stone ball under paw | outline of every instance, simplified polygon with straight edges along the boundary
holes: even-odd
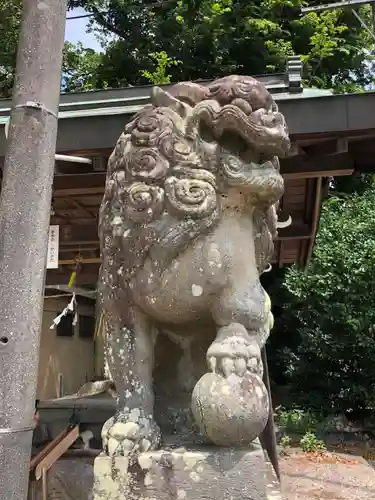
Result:
[[[258,437],[266,426],[269,414],[269,400],[267,390],[260,377],[256,374],[248,373],[241,377],[233,374],[226,378],[217,373],[205,373],[197,383],[192,394],[192,409],[193,415],[202,435],[218,446],[235,447],[240,447],[248,445]]]

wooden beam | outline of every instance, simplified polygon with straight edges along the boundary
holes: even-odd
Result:
[[[305,239],[310,239],[312,235],[312,232],[310,228],[307,224],[301,225],[293,225],[293,223],[290,227],[284,228],[278,230],[278,236],[276,239],[280,241],[298,239],[298,240]]]
[[[351,141],[349,145],[349,152],[354,156],[358,154],[372,155],[373,156],[375,151],[374,138],[374,137],[369,138],[365,137],[366,138],[362,138],[355,140]]]
[[[57,211],[53,206],[51,209],[51,217],[52,217],[63,220],[65,223],[69,223],[70,222],[69,217],[60,213],[58,209]]]
[[[77,272],[75,281],[74,286],[86,285],[96,285],[98,278],[99,264],[85,264]],[[68,285],[71,274],[74,269],[74,265],[71,266],[63,266],[59,269],[54,270],[54,269],[47,270],[46,277],[46,285]]]
[[[61,284],[65,285],[69,284],[70,274],[64,273],[52,273],[52,271],[48,271],[46,278],[46,285],[61,285]],[[97,273],[87,273],[83,272],[78,275],[75,280],[75,285],[96,285],[98,280],[99,265]]]
[[[295,133],[290,134],[291,140],[296,143],[300,143],[301,142],[305,144],[308,140],[315,141],[321,139],[329,139],[333,137],[347,137],[350,139],[358,137],[362,138],[367,137],[375,137],[375,128],[366,128],[364,129],[355,129],[348,131],[344,130],[340,131],[312,132],[313,133]]]
[[[50,222],[52,224],[58,225],[61,227],[65,225],[76,227],[93,226],[97,227],[97,220],[92,217],[88,218],[88,216],[78,216],[75,211],[73,211],[66,213],[66,218],[63,219],[57,214],[52,215]],[[99,212],[99,205],[97,209]],[[93,209],[96,207],[89,207]],[[65,209],[64,212],[68,212]]]
[[[97,244],[91,244],[90,246],[86,246],[86,243],[81,245],[64,247],[61,246],[59,249],[59,254],[64,253],[77,252],[83,253],[97,251],[100,245],[99,241],[95,243]]]
[[[84,205],[79,201],[72,197],[69,196],[65,199],[72,204],[79,210],[85,214],[88,215],[89,219],[91,217],[95,219],[97,219],[96,218],[98,214],[93,212],[89,208]]]
[[[93,170],[99,172],[105,172],[107,168],[108,158],[109,155],[104,156],[106,157],[100,156],[96,156],[92,158],[92,160]]]
[[[316,155],[322,156],[323,155],[333,155],[340,154],[348,152],[348,137],[339,137],[337,138],[327,139],[303,146],[301,143],[300,147],[304,152],[311,156]]]
[[[83,264],[100,264],[101,260],[99,257],[81,257],[79,261]],[[58,266],[69,265],[73,265],[77,263],[77,259],[59,259],[58,264],[60,265]]]
[[[353,175],[354,169],[349,170],[347,169],[343,169],[341,170],[323,170],[319,172],[310,172],[292,173],[282,174],[282,176],[285,180],[294,179],[309,179],[323,177],[329,177],[348,176]]]
[[[60,246],[68,246],[96,244],[98,241],[98,229],[94,219],[93,220],[93,224],[87,225],[78,225],[64,224],[59,226],[60,236]]]
[[[53,198],[59,198],[69,196],[78,196],[82,198],[86,196],[99,195],[104,195],[104,184],[103,186],[93,187],[81,187],[62,189],[57,190],[53,192]]]
[[[70,447],[79,437],[79,426],[77,425],[73,427],[66,429],[66,431],[62,433],[46,447],[49,451],[43,450],[40,457],[39,456],[35,457],[35,463],[33,468],[34,476],[37,481],[41,479],[42,473],[49,470],[53,465]]]
[[[312,156],[306,155],[294,156],[280,160],[281,166],[280,170],[282,175],[286,179],[310,178],[317,177],[330,177],[342,175],[350,175],[354,172],[355,165],[354,161],[349,154],[345,153],[334,155],[326,155]]]
[[[53,198],[61,197],[64,198],[71,196],[78,196],[92,194],[103,194],[105,185],[106,173],[96,172],[97,173],[77,174],[56,175],[54,178],[53,189]]]

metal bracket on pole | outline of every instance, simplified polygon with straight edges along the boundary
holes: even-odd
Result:
[[[55,154],[55,160],[62,161],[77,163],[87,164],[91,164],[93,163],[92,159],[83,157],[80,157],[68,155]],[[5,138],[8,139],[10,118],[5,123],[4,130],[5,134]],[[31,107],[36,107],[34,106],[28,106]]]
[[[0,428],[0,436],[3,435],[9,435],[19,433],[24,433],[28,432],[33,431],[34,427],[32,426],[28,426],[30,427],[14,428]]]

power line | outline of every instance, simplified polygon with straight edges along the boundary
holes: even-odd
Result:
[[[80,15],[68,17],[67,16],[66,20],[74,20],[84,18],[88,18],[96,15],[94,14],[83,14],[85,15]],[[109,12],[103,12],[100,14],[106,14]]]
[[[337,9],[354,6],[367,4],[373,2],[370,0],[344,0],[334,3],[317,5],[313,6],[306,7],[302,7],[301,10],[302,13],[306,13],[310,12],[330,10]]]
[[[165,1],[161,1],[151,2],[145,5],[134,5],[134,7],[141,7],[146,8],[161,7],[165,5],[169,4],[173,2],[173,4],[175,0],[163,0]],[[67,17],[66,20],[75,20],[79,19],[86,18],[94,17],[98,15],[105,15],[110,13],[110,11],[101,11],[103,12],[94,13],[90,13],[79,15]]]
[[[366,30],[375,42],[375,0],[343,0],[338,2],[334,3],[318,5],[306,7],[301,8],[301,13],[303,14],[311,12],[317,12],[340,9],[345,8],[350,8],[354,16],[358,21],[362,27]],[[366,4],[370,4],[372,12],[372,30],[366,23],[355,8]]]

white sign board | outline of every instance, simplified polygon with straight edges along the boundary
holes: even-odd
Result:
[[[47,269],[54,269],[58,268],[59,246],[59,225],[51,225],[49,229],[48,247],[47,256]]]

